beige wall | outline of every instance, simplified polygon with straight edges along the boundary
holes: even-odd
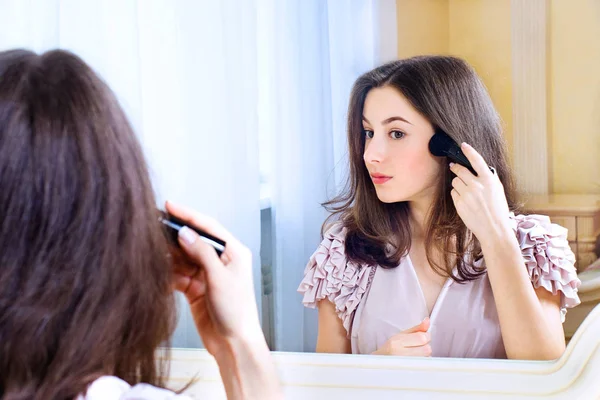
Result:
[[[512,155],[512,92],[511,59],[510,0],[479,1],[467,0],[449,0],[449,52],[453,55],[466,59],[476,70],[487,87],[495,106],[503,120],[505,136]]]
[[[555,193],[600,193],[600,0],[551,0],[550,25],[550,91],[550,159],[552,167],[551,183]]]
[[[421,54],[452,54],[466,59],[478,72],[488,89],[491,97],[503,120],[507,142],[512,150],[512,105],[510,29],[510,0],[479,1],[475,0],[397,0],[398,30],[398,57],[403,58]]]
[[[548,91],[548,154],[550,162],[549,186],[552,193],[600,193],[600,0],[548,0],[549,10],[548,31]],[[504,122],[506,138],[512,153],[513,146],[512,113],[511,20],[511,0],[397,0],[398,28],[398,56],[401,58],[419,54],[451,54],[465,58],[477,71],[488,88],[493,101]]]
[[[403,58],[425,54],[444,54],[448,53],[449,41],[449,13],[448,0],[397,0],[398,44],[398,54],[399,58]]]

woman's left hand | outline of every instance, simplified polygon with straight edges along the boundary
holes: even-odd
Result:
[[[452,182],[453,187],[451,194],[456,210],[467,227],[477,238],[483,244],[509,231],[509,209],[503,186],[497,174],[492,172],[483,158],[474,148],[463,142],[461,149],[470,162],[478,176],[474,175],[468,168],[452,162],[450,168],[453,173],[457,175]]]

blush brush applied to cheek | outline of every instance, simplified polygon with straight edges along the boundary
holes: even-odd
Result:
[[[429,149],[432,154],[437,157],[447,157],[454,162],[467,168],[476,176],[478,175],[467,158],[462,151],[460,147],[450,136],[440,129],[438,128],[430,140],[429,145]],[[489,165],[490,172],[495,173],[495,169]]]

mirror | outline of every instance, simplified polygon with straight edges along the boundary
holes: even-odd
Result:
[[[595,381],[600,371],[600,308],[597,307],[587,318],[560,360],[555,362],[477,359],[464,359],[399,357],[355,356],[307,353],[273,353],[287,399],[326,398],[330,397],[358,399],[375,394],[379,398],[428,399],[476,399],[487,398],[510,399],[537,399],[541,397],[553,399],[584,399],[600,397],[600,389]],[[216,364],[206,351],[198,349],[175,349],[173,353],[174,360],[169,382],[173,388],[195,377],[201,377],[187,392],[192,396],[225,399],[225,392],[219,378],[219,372]]]
[[[600,34],[600,7],[597,2],[529,1],[438,1],[384,0],[359,2],[268,0],[207,2],[65,2],[64,7],[53,7],[40,0],[31,14],[28,3],[0,0],[0,49],[24,47],[39,51],[59,46],[76,52],[97,70],[117,94],[144,146],[160,203],[167,198],[190,205],[220,220],[254,252],[256,295],[266,337],[272,350],[290,352],[314,352],[317,334],[317,311],[304,308],[298,290],[307,262],[321,241],[320,230],[327,213],[320,205],[341,191],[349,168],[346,135],[346,116],[352,85],[359,75],[391,60],[426,54],[456,55],[467,61],[481,77],[503,122],[503,130],[518,183],[519,198],[527,212],[543,214],[568,229],[568,238],[582,282],[580,290],[581,305],[566,314],[565,333],[568,341],[597,302],[598,273],[586,270],[598,257],[595,247],[600,228],[600,167],[597,155],[600,120],[600,49],[595,43]],[[202,345],[184,306],[172,346],[199,349]]]
[[[429,2],[396,1],[397,59],[423,54],[449,54],[464,58],[475,68],[485,84],[502,119],[511,162],[517,178],[519,197],[526,212],[547,215],[556,223],[568,229],[568,240],[577,260],[576,267],[581,272],[599,257],[593,248],[600,228],[599,221],[598,170],[593,149],[597,147],[598,101],[600,82],[595,70],[600,58],[596,45],[593,51],[571,44],[588,42],[600,32],[599,8],[591,3],[568,7],[558,1],[542,2],[459,2],[451,1]],[[280,265],[265,257],[264,266],[275,265],[275,271],[266,276],[267,283],[263,305],[264,315],[272,316],[265,325],[272,329],[272,320],[281,321],[271,333],[275,335],[275,349],[311,352],[315,347],[317,320],[315,310],[296,310],[298,295],[292,294],[296,284],[288,281],[288,277],[294,275],[292,282],[299,280],[298,266],[289,269],[290,257],[284,257],[285,262]],[[597,296],[591,294],[597,278],[582,273],[581,304],[568,312],[564,326],[566,339],[569,340],[589,310],[599,302]],[[286,231],[286,224],[275,221],[275,226],[284,230],[279,239],[296,237],[289,232],[306,232],[303,227],[295,226]],[[273,234],[270,210],[264,213],[266,232],[277,243],[278,233]],[[288,243],[281,243],[274,253],[296,256]],[[312,222],[313,208],[297,206],[301,216]],[[339,183],[337,170],[325,186],[337,188]],[[263,237],[264,252],[272,255],[272,242]],[[313,240],[313,247],[305,246],[304,256],[311,254],[315,247],[314,233],[306,235]],[[347,160],[342,153],[336,160]],[[567,120],[577,127],[575,131]],[[390,37],[381,35],[383,41]],[[574,21],[586,21],[582,25]]]

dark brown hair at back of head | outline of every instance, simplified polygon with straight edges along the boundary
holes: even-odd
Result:
[[[145,161],[137,140],[113,93],[81,59],[67,51],[51,51],[40,55],[24,50],[0,52],[0,399],[71,399],[85,391],[88,384],[101,375],[116,375],[131,384],[143,382],[161,386],[168,366],[157,361],[155,354],[157,347],[169,339],[175,324],[175,303],[171,288],[171,272],[166,242],[157,221],[156,205]]]
[[[350,172],[345,190],[339,196],[324,204],[332,214],[329,220],[338,218],[348,229],[345,244],[347,257],[352,261],[389,268],[398,266],[401,258],[410,248],[411,242],[408,206],[405,202],[387,204],[379,201],[363,159],[365,140],[362,123],[364,103],[368,92],[373,88],[392,87],[402,95],[436,128],[440,128],[458,143],[466,142],[472,145],[497,172],[503,184],[510,209],[517,212],[514,181],[508,162],[506,145],[502,134],[501,121],[484,86],[473,69],[462,59],[445,56],[420,56],[388,63],[364,74],[355,83],[351,94],[348,116],[348,133]],[[458,275],[452,278],[459,283],[475,279],[483,272],[464,260],[467,251],[471,250],[473,259],[481,259],[480,243],[469,232],[457,213],[450,194],[453,175],[447,168],[442,168],[436,197],[429,216],[425,242],[428,259],[435,271],[444,276],[450,276],[455,265]],[[432,252],[436,247],[444,257],[443,266],[433,261]]]

